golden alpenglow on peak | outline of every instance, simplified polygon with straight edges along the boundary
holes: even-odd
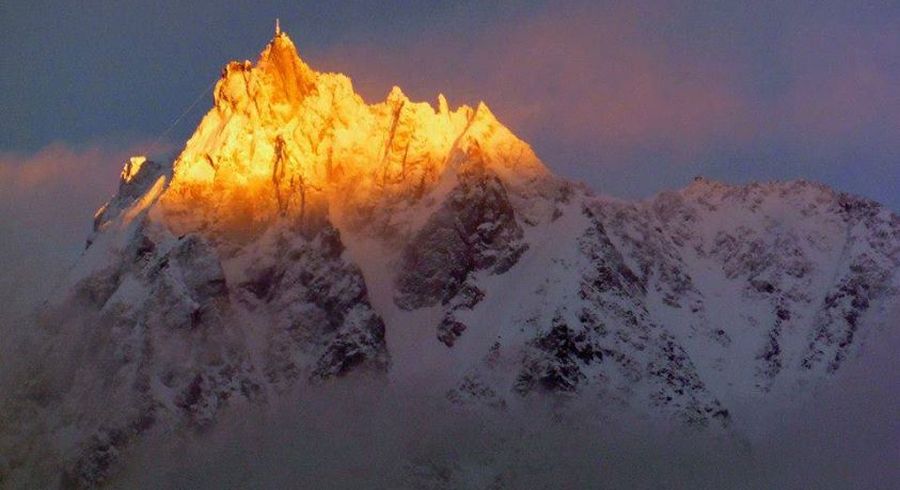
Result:
[[[127,183],[131,182],[138,173],[143,165],[147,160],[146,156],[140,155],[130,157],[128,161],[126,161],[120,176],[121,180]]]
[[[228,63],[214,91],[214,106],[205,116],[175,162],[171,184],[160,200],[167,222],[177,232],[204,230],[229,234],[256,234],[278,216],[305,219],[320,215],[362,217],[368,210],[418,201],[477,153],[479,163],[489,168],[511,186],[521,186],[550,175],[529,146],[501,125],[483,102],[474,109],[465,105],[451,111],[445,97],[440,94],[436,108],[425,102],[411,102],[399,87],[393,87],[384,102],[368,105],[354,91],[349,77],[339,73],[318,73],[303,62],[289,36],[281,30],[266,46],[255,65],[248,61]]]

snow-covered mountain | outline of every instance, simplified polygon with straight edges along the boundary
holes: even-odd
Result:
[[[596,400],[598,411],[628,411],[702,430],[732,433],[747,429],[739,407],[788,405],[852,361],[862,343],[897,324],[890,314],[900,298],[900,219],[876,203],[803,181],[732,186],[699,178],[687,188],[635,203],[604,197],[551,174],[530,148],[497,120],[485,104],[451,110],[442,95],[435,106],[410,101],[396,86],[382,103],[366,105],[345,75],[315,72],[302,61],[288,35],[279,32],[255,62],[230,62],[214,90],[214,105],[172,165],[134,157],[124,167],[118,193],[97,212],[87,248],[64,285],[40,311],[33,361],[22,367],[21,391],[5,398],[2,419],[6,460],[0,463],[0,481],[20,482],[22,472],[61,473],[64,486],[89,486],[106,481],[120,467],[129,447],[149,434],[196,433],[215,425],[229,407],[264,405],[286,394],[349,377],[368,378],[372,384],[423,386],[457,410],[506,410],[535,398]]]

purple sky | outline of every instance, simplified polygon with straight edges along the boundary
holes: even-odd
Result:
[[[627,197],[643,197],[664,188],[683,186],[696,174],[733,182],[796,178],[816,180],[900,208],[900,6],[895,2],[679,2],[645,2],[626,8],[598,3],[526,3],[406,2],[302,3],[285,1],[237,8],[221,2],[181,2],[159,7],[148,2],[83,2],[68,8],[34,2],[0,3],[0,176],[19,176],[25,166],[46,165],[47,155],[72,155],[53,166],[106,190],[116,183],[118,161],[102,162],[109,172],[87,172],[85,158],[113,158],[155,139],[216,77],[229,59],[254,59],[272,34],[272,21],[277,15],[313,68],[347,72],[367,101],[381,100],[395,83],[414,99],[434,101],[440,91],[455,105],[486,100],[498,117],[532,145],[555,172],[589,183],[596,191]],[[177,150],[212,101],[205,98],[165,140]]]

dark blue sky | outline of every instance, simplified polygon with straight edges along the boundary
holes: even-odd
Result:
[[[644,196],[660,189],[685,185],[696,173],[733,182],[804,177],[868,196],[900,210],[900,4],[893,2],[698,2],[677,6],[664,2],[644,2],[625,8],[597,3],[449,2],[259,2],[238,7],[229,2],[76,2],[60,7],[57,2],[21,1],[0,5],[0,151],[24,160],[54,142],[74,148],[115,147],[156,138],[216,77],[229,59],[254,59],[272,34],[272,21],[277,16],[314,69],[346,71],[367,101],[382,99],[394,83],[413,98],[431,101],[442,91],[454,105],[485,100],[500,118],[534,146],[543,160],[558,173],[585,181],[599,191],[622,196]],[[166,139],[177,149],[212,102],[206,97]]]

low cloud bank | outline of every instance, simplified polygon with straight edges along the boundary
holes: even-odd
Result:
[[[752,437],[693,432],[649,421],[626,413],[605,412],[597,401],[533,404],[507,411],[450,409],[435,396],[404,386],[386,386],[371,380],[345,380],[267,405],[238,407],[225,416],[218,428],[190,439],[152,441],[135,449],[131,463],[115,482],[122,487],[227,488],[577,488],[890,488],[900,482],[897,462],[900,434],[895,414],[900,410],[895,378],[882,374],[897,372],[896,348],[900,348],[900,331],[881,331],[876,342],[867,343],[862,357],[815,396],[784,413],[763,422],[766,426]]]

